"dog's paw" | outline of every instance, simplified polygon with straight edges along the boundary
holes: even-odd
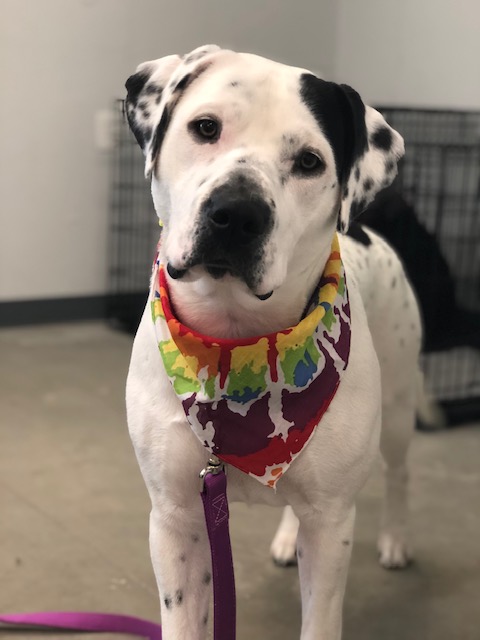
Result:
[[[402,569],[408,566],[412,560],[412,555],[403,537],[397,534],[390,532],[382,532],[379,537],[377,546],[379,555],[379,561],[382,567],[386,569]]]
[[[293,566],[297,564],[296,547],[296,534],[278,532],[273,540],[270,548],[270,552],[274,562],[277,566],[284,567]]]

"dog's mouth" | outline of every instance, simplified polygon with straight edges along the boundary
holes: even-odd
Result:
[[[221,259],[215,260],[204,263],[203,266],[209,275],[215,279],[220,279],[224,277],[227,273],[235,277],[241,277],[241,275],[235,267],[228,260]]]
[[[167,271],[171,278],[177,280],[182,279],[193,266],[201,266],[206,270],[209,275],[215,279],[220,279],[228,273],[235,277],[241,278],[241,275],[235,267],[229,262],[225,260],[213,260],[205,263],[191,263],[187,268],[179,269],[175,267],[169,262],[167,264]]]
[[[253,289],[252,283],[247,282],[242,274],[230,261],[223,259],[211,260],[201,263],[201,262],[189,264],[188,268],[179,269],[175,267],[169,262],[167,264],[167,271],[171,278],[175,280],[181,280],[193,266],[202,266],[210,276],[216,280],[219,280],[228,274],[245,282],[256,298],[263,301],[268,299],[273,295],[273,290],[262,294],[256,293]]]

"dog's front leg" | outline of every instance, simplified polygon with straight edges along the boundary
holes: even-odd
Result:
[[[208,539],[200,497],[198,496],[197,505],[186,508],[182,506],[162,503],[153,506],[150,517],[150,551],[161,602],[162,634],[163,640],[204,640],[206,636],[211,585],[211,565]]]
[[[348,569],[351,553],[355,515],[355,508],[352,504],[350,507],[330,507],[322,511],[310,509],[296,510],[300,523],[297,550],[302,600],[302,627],[301,640],[340,640],[342,627],[342,607]]]

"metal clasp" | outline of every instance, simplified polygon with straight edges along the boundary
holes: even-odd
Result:
[[[206,476],[210,474],[215,475],[219,474],[220,472],[224,470],[224,465],[219,458],[215,454],[211,454],[207,464],[205,468],[200,472],[199,476],[201,480],[201,490],[203,493],[204,487],[204,481]]]

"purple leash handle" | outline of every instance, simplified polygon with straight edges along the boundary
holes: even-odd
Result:
[[[228,522],[229,516],[226,488],[226,475],[219,461],[211,459],[207,468],[202,472],[203,488],[201,495],[204,507],[206,524],[211,548],[214,600],[214,640],[235,640],[236,630],[236,611],[234,574]],[[37,612],[0,615],[0,623],[13,627],[21,627],[27,630],[52,629],[68,631],[127,633],[151,640],[162,640],[161,626],[150,621],[131,616],[90,612]],[[0,625],[0,631],[8,630]]]

